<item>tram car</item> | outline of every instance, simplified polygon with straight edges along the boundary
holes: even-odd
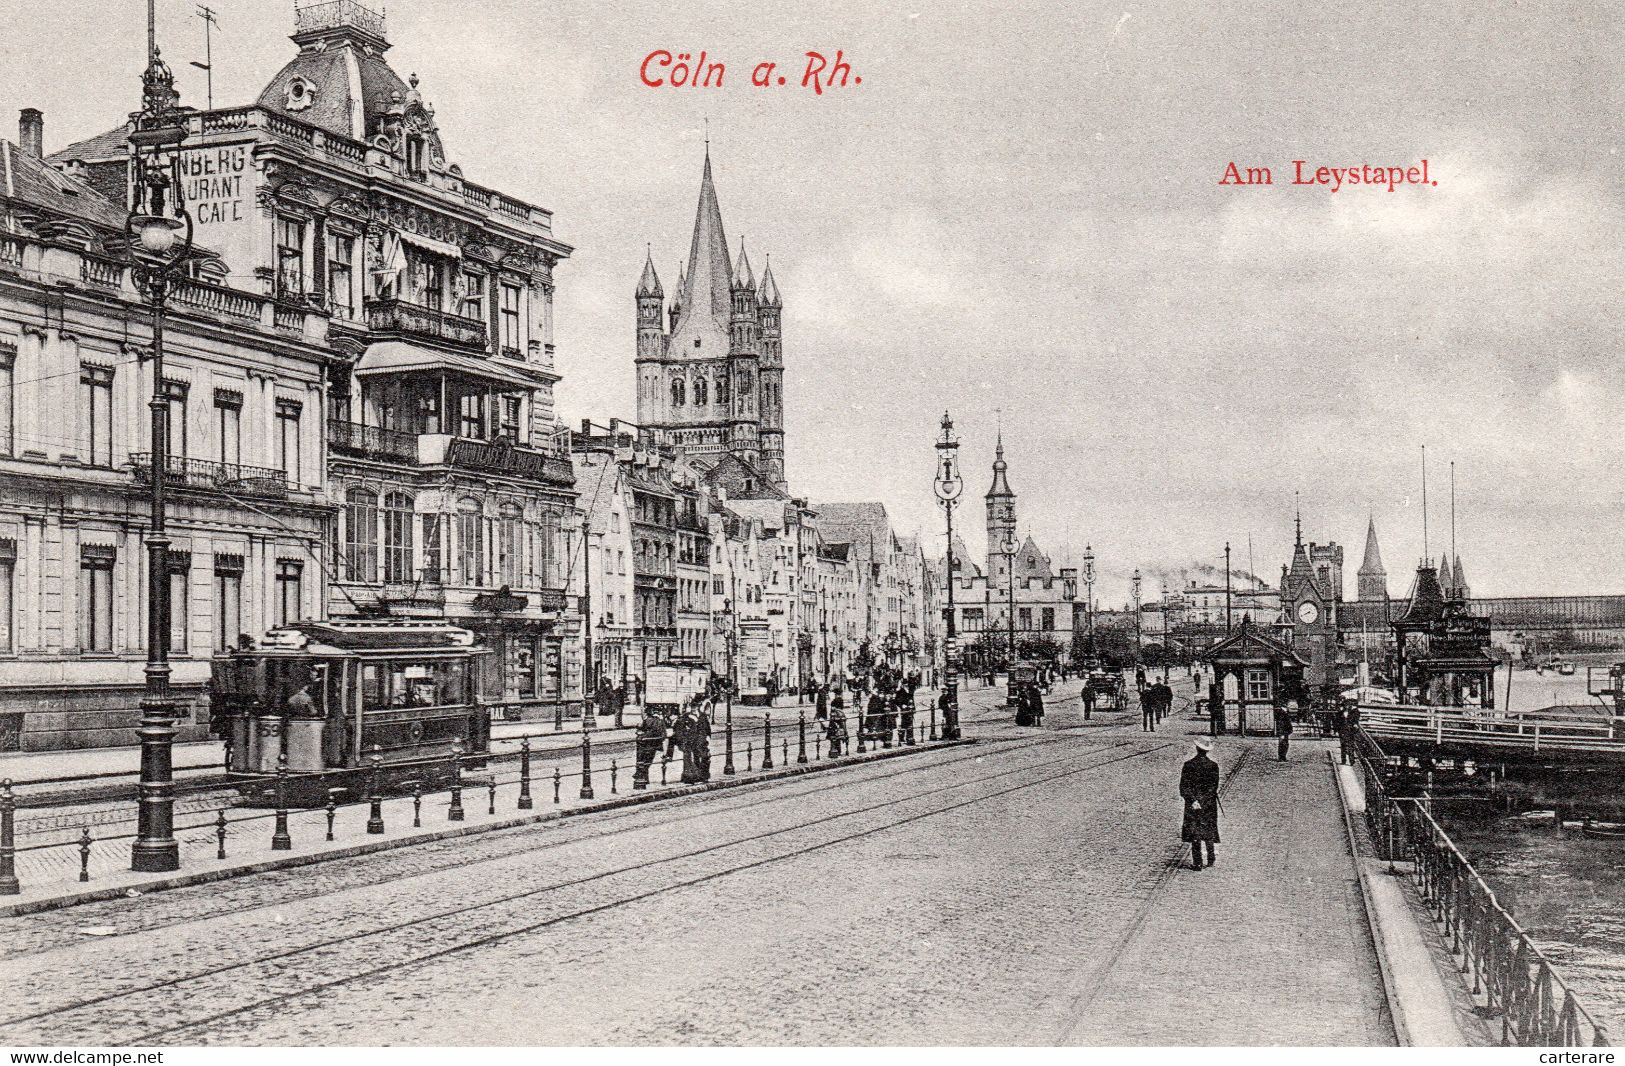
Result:
[[[382,756],[381,789],[400,790],[415,782],[426,787],[451,777],[449,758],[456,743],[467,756],[489,753],[492,709],[479,698],[480,657],[490,654],[469,630],[441,622],[393,620],[310,621],[272,630],[254,647],[233,650],[214,658],[211,685],[213,716],[228,746],[228,773],[250,805],[274,803],[279,757],[286,756],[288,804],[306,806],[366,795],[373,753]]]

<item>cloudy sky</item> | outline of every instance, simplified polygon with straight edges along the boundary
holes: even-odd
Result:
[[[1056,555],[1094,545],[1108,602],[1126,596],[1126,574],[1220,560],[1226,539],[1268,575],[1288,558],[1294,494],[1300,493],[1306,536],[1347,546],[1350,595],[1368,514],[1375,516],[1396,594],[1421,555],[1420,446],[1430,453],[1431,551],[1449,547],[1448,463],[1458,467],[1458,541],[1477,594],[1625,592],[1618,357],[1625,212],[1617,125],[1625,111],[1621,17],[1606,5],[1472,0],[1348,4],[1016,2],[943,3],[617,0],[390,0],[391,62],[434,102],[449,154],[471,178],[554,209],[557,233],[578,251],[557,273],[561,411],[569,418],[634,416],[632,291],[649,241],[669,291],[693,226],[705,118],[729,240],[744,236],[758,269],[768,251],[785,298],[789,473],[798,495],[884,500],[901,528],[942,541],[929,490],[936,423],[945,407],[957,418],[973,500],[960,517],[978,551],[995,424],[1001,416],[1022,523]],[[139,0],[0,1],[0,111],[46,110],[48,150],[110,127],[137,102],[144,14]],[[291,1],[217,0],[216,104],[248,103],[291,53]],[[1400,189],[1292,187],[1292,165],[1411,164],[1426,157],[1437,186]],[[202,31],[191,0],[159,0],[160,37],[189,103],[203,103]],[[655,48],[706,53],[728,67],[722,89],[646,89],[637,79],[641,59]],[[816,95],[797,86],[803,52],[842,50],[863,84]],[[1220,186],[1228,162],[1274,170],[1270,188]],[[781,63],[787,88],[752,89],[748,70],[763,59]]]

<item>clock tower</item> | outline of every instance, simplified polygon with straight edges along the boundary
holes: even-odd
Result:
[[[1325,695],[1337,682],[1337,609],[1342,597],[1340,588],[1342,553],[1338,545],[1305,545],[1301,535],[1301,515],[1295,520],[1295,543],[1291,566],[1283,568],[1281,588],[1282,615],[1279,624],[1283,635],[1292,648],[1310,664],[1305,672],[1305,685],[1311,697]]]
[[[1015,495],[1007,482],[1007,464],[1004,457],[1001,432],[997,439],[995,460],[993,464],[993,482],[986,496],[987,571],[991,588],[1004,588],[1009,580],[1011,557],[1005,553],[1006,540],[1013,542],[1016,534]]]

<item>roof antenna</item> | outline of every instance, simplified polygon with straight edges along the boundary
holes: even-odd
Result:
[[[1424,548],[1424,565],[1428,564],[1430,560],[1428,545],[1428,518],[1427,495],[1427,472],[1426,447],[1424,443],[1421,447],[1422,455],[1422,493]]]
[[[218,28],[218,23],[215,11],[206,5],[198,5],[195,14],[203,20],[205,28],[205,45],[206,57],[203,63],[192,61],[191,65],[206,72],[207,108],[213,111],[212,77],[212,52],[211,27]]]
[[[1458,554],[1456,544],[1456,502],[1455,479],[1455,463],[1451,460],[1450,467],[1451,505],[1451,554],[1454,559]]]

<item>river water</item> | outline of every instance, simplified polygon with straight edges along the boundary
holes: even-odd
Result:
[[[1488,803],[1436,801],[1435,815],[1482,876],[1551,960],[1595,1020],[1606,1027],[1614,1039],[1625,1039],[1625,875],[1625,839],[1588,838],[1574,824],[1559,834],[1551,817],[1486,816]]]

